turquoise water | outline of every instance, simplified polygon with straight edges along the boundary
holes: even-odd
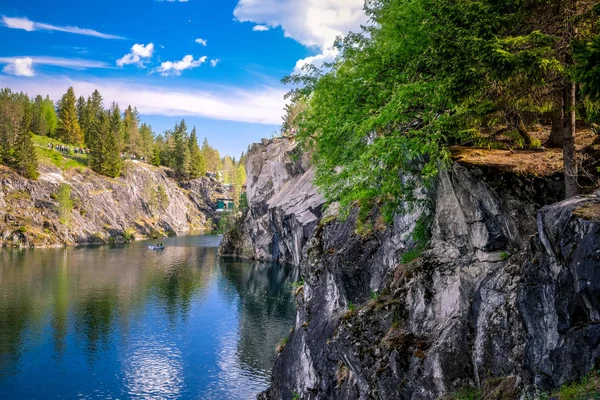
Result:
[[[77,248],[53,250],[0,251],[0,399],[251,399],[268,386],[276,344],[289,333],[296,315],[291,285],[299,279],[297,270],[290,266],[244,262],[218,258],[217,253],[219,238],[214,236],[188,236],[165,240],[166,249],[160,252],[148,250],[143,242],[117,247]]]

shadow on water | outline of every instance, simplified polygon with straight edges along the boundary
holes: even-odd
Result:
[[[299,279],[295,267],[218,258],[216,248],[220,238],[209,236],[189,236],[164,240],[166,250],[158,252],[148,250],[145,242],[126,245],[49,250],[12,250],[0,252],[0,398],[37,398],[43,392],[46,398],[95,398],[136,396],[158,398],[250,398],[266,387],[274,359],[274,346],[290,332],[295,316],[295,303],[290,284]]]

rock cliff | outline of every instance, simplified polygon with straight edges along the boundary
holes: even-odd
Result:
[[[0,246],[42,247],[121,241],[129,236],[146,237],[183,233],[192,230],[211,229],[216,197],[225,193],[222,185],[213,180],[202,178],[180,185],[175,180],[170,178],[168,170],[140,163],[128,163],[122,178],[114,179],[103,177],[89,170],[70,170],[67,174],[51,166],[42,165],[40,178],[35,182],[23,178],[6,168],[0,169]],[[71,188],[72,209],[67,208],[67,215],[59,215],[59,205],[55,195],[63,183]]]
[[[254,146],[248,158],[250,209],[239,228],[223,242],[226,253],[299,262],[302,278],[297,293],[298,310],[295,326],[275,364],[271,388],[258,397],[266,399],[437,399],[465,387],[483,388],[491,399],[510,399],[551,389],[580,378],[600,364],[600,193],[560,202],[562,181],[557,177],[537,178],[506,173],[494,168],[457,163],[440,175],[436,189],[429,194],[434,212],[396,215],[392,224],[383,224],[375,211],[371,217],[370,229],[358,228],[356,211],[343,221],[336,219],[334,206],[323,217],[320,212],[322,199],[309,184],[297,184],[312,177],[312,170],[305,164],[292,164],[294,144],[283,140],[266,142]],[[431,237],[420,257],[406,257],[415,247],[421,221],[431,217]]]
[[[247,186],[247,194],[249,210],[244,213],[238,226],[224,237],[220,250],[222,255],[230,255],[259,260],[287,262],[300,264],[303,249],[321,216],[321,211],[324,200],[312,183],[314,170],[309,163],[309,156],[301,152],[294,141],[287,139],[271,139],[252,145],[247,154],[246,172],[248,177]]]

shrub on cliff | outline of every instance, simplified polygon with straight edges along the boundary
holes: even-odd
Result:
[[[61,184],[56,192],[53,196],[57,203],[55,209],[59,215],[59,219],[62,224],[68,224],[70,221],[71,213],[73,209],[73,202],[71,198],[71,186],[67,184]]]

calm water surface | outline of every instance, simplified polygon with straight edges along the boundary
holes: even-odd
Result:
[[[55,250],[0,251],[0,399],[127,399],[249,399],[268,386],[276,344],[289,333],[296,315],[291,284],[298,279],[297,271],[289,266],[241,262],[219,258],[217,254],[218,236],[189,236],[165,240],[166,249],[161,252],[150,251],[143,242],[117,247],[78,248]]]

